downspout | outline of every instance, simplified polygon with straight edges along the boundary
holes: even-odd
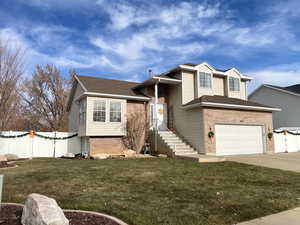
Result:
[[[157,152],[158,146],[158,129],[157,116],[157,112],[158,96],[158,84],[160,80],[160,78],[155,84],[155,103],[154,107],[155,105],[154,109],[155,115],[154,113],[155,117],[155,152]]]

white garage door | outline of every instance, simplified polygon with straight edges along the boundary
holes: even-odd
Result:
[[[215,125],[216,149],[216,155],[226,155],[247,154],[254,154],[263,153],[263,133],[262,126],[232,125]]]

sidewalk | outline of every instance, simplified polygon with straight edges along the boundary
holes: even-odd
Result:
[[[300,207],[291,210],[285,211],[275,214],[268,216],[263,217],[249,221],[240,223],[236,225],[299,225],[300,223]]]

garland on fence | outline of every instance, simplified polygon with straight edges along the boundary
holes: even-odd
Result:
[[[29,132],[26,132],[26,133],[18,135],[8,135],[8,136],[0,134],[0,138],[16,138],[23,137],[29,135]]]
[[[50,137],[42,135],[35,133],[35,136],[37,136],[41,138],[52,140],[63,140],[72,138],[78,136],[78,134],[77,133],[73,135],[65,137]]]
[[[295,133],[287,130],[277,131],[274,130],[273,133],[280,134],[282,133],[287,134],[287,133],[292,135],[296,135],[296,136],[300,135],[300,133]]]
[[[38,134],[32,131],[28,132],[27,132],[23,134],[17,135],[8,135],[8,136],[0,134],[0,138],[18,138],[23,137],[28,135],[32,136],[36,136],[42,138],[52,140],[63,140],[72,138],[78,136],[78,134],[77,133],[70,136],[64,137],[51,137]]]

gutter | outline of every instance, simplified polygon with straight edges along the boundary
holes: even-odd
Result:
[[[168,81],[177,83],[181,83],[182,81],[177,79],[167,78],[154,76],[151,78],[159,81],[163,80],[161,81]]]
[[[76,101],[79,100],[85,96],[91,96],[108,97],[113,98],[126,99],[142,101],[148,101],[151,99],[148,97],[130,96],[126,95],[108,94],[106,93],[88,92],[84,92],[83,94],[76,99],[75,99]]]
[[[256,110],[265,111],[281,111],[281,109],[280,108],[264,107],[256,106],[238,105],[231,104],[217,103],[207,102],[203,102],[201,103],[196,103],[191,105],[183,106],[181,107],[184,109],[189,109],[201,106],[204,107],[210,107],[221,108],[238,109],[244,109],[256,111]]]

